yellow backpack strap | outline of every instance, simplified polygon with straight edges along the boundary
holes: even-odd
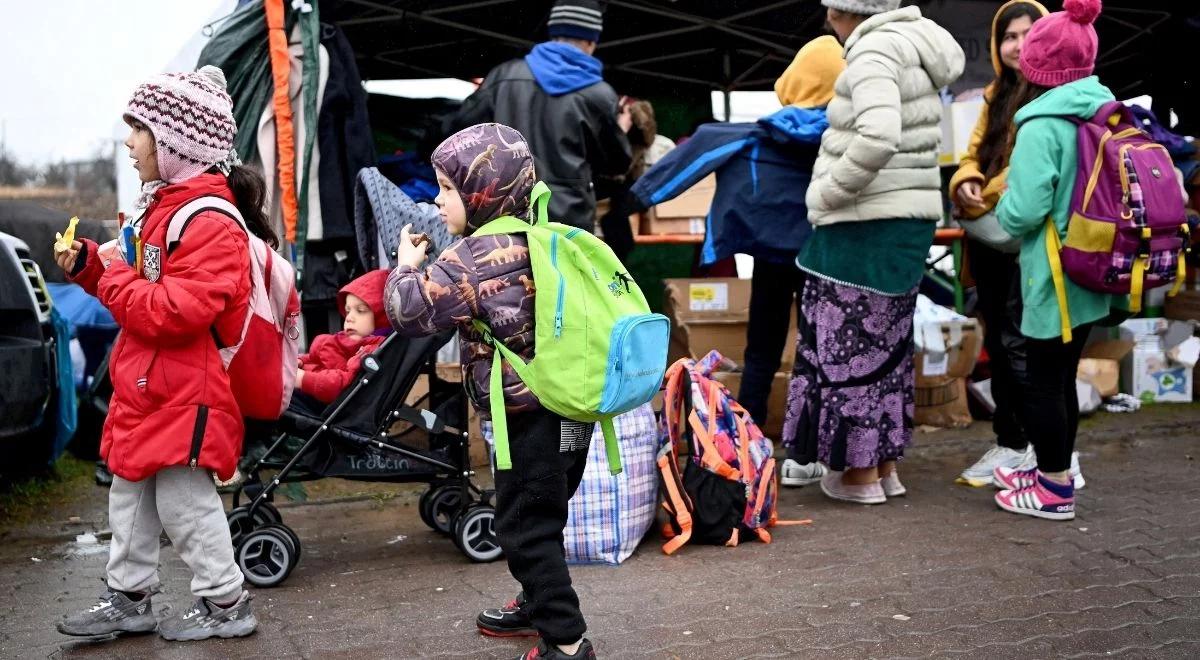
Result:
[[[1174,283],[1167,295],[1173,297],[1178,294],[1187,276],[1186,256],[1188,252],[1188,246],[1190,242],[1189,227],[1185,222],[1181,228],[1181,233],[1183,237],[1183,247],[1178,254],[1176,278]]]
[[[1070,343],[1073,339],[1068,306],[1065,282],[1060,255],[1061,243],[1057,230],[1052,218],[1047,218],[1045,231],[1046,237],[1045,244],[1060,313],[1062,339],[1064,343]]]
[[[1130,299],[1129,311],[1135,314],[1141,310],[1144,287],[1144,278],[1149,266],[1149,254],[1140,254],[1135,257],[1131,270]],[[1152,232],[1148,226],[1142,229],[1142,239],[1148,247]]]

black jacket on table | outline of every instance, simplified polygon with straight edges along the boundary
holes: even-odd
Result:
[[[631,164],[631,152],[627,137],[617,123],[618,99],[613,87],[602,81],[572,92],[554,96],[541,87],[524,59],[517,59],[499,65],[489,73],[480,87],[448,121],[447,134],[478,123],[497,122],[512,127],[525,136],[534,155],[538,177],[549,185],[552,191],[549,212],[551,220],[594,231],[596,200],[592,177],[624,175]]]

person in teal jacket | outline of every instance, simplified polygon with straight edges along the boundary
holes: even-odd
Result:
[[[1001,492],[994,497],[1000,508],[1016,513],[1057,520],[1074,519],[1074,485],[1069,468],[1079,419],[1075,377],[1082,349],[1092,324],[1110,315],[1113,297],[1084,289],[1066,280],[1067,323],[1063,323],[1046,249],[1048,231],[1056,231],[1060,240],[1066,236],[1077,166],[1076,124],[1071,119],[1089,120],[1114,95],[1092,75],[1097,49],[1097,35],[1092,25],[1100,10],[1100,0],[1066,0],[1063,10],[1033,24],[1019,59],[1031,101],[1015,114],[1017,129],[1007,184],[996,211],[1002,229],[1023,240],[1019,260],[1019,286],[1013,286],[1002,341],[1009,349],[1009,364],[1021,394],[1017,415],[1035,448],[1037,467],[1023,468],[997,467],[992,478]]]

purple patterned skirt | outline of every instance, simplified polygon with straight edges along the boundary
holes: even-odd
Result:
[[[834,470],[876,467],[880,462],[899,459],[911,441],[914,381],[912,328],[916,289],[904,294],[891,296],[840,284],[810,273],[802,294],[801,306],[804,318],[798,332],[795,364],[789,387],[783,442],[795,459],[819,460]]]

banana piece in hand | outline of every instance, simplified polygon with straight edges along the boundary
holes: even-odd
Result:
[[[56,233],[56,239],[54,245],[54,251],[56,254],[64,252],[71,248],[75,239],[75,231],[79,220],[78,217],[71,217],[68,227],[65,233]]]

